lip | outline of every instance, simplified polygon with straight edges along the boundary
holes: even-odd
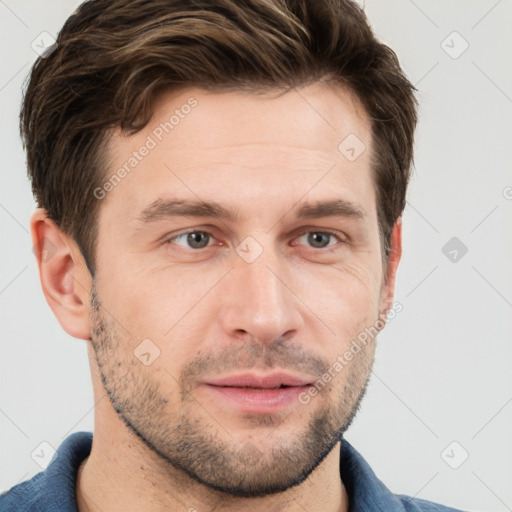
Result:
[[[298,396],[309,388],[313,384],[314,379],[296,376],[285,372],[276,372],[266,375],[259,375],[252,373],[246,373],[213,379],[204,382],[204,387],[227,405],[234,407],[242,412],[248,412],[264,414],[275,413],[298,402]]]
[[[278,388],[282,386],[292,387],[309,385],[313,383],[314,379],[295,376],[286,372],[276,372],[266,375],[259,375],[252,373],[245,373],[214,379],[209,379],[204,383],[215,386],[260,388],[269,389]]]

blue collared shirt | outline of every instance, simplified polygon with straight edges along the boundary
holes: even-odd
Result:
[[[0,495],[0,512],[78,512],[75,490],[77,472],[80,465],[89,454],[91,450],[93,433],[87,432],[76,432],[67,437],[60,446],[47,468],[30,479],[13,487],[8,491]],[[377,477],[363,458],[346,440],[341,440],[340,474],[349,499],[349,512],[461,512],[431,502],[392,493]]]

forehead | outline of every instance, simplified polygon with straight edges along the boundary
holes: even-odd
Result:
[[[217,201],[233,197],[242,202],[261,200],[271,201],[273,193],[282,198],[284,194],[297,199],[309,189],[318,194],[337,185],[353,192],[371,185],[371,125],[364,109],[353,95],[344,88],[316,84],[282,93],[251,94],[243,91],[217,93],[191,88],[163,93],[155,103],[153,117],[145,128],[129,138],[118,131],[112,135],[108,148],[110,165],[105,182],[113,177],[115,182],[106,195],[103,206],[123,209],[126,215],[134,216],[163,195],[198,200],[211,191]]]

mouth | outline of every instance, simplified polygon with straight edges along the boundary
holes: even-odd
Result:
[[[217,398],[221,400],[220,405],[227,407],[233,407],[242,412],[248,412],[266,414],[278,412],[298,402],[298,398],[301,393],[306,392],[315,380],[309,377],[302,377],[283,372],[277,372],[266,375],[259,375],[252,373],[239,374],[215,379],[210,379],[203,383],[204,387]]]

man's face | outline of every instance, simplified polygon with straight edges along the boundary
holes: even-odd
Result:
[[[92,339],[104,385],[114,407],[129,428],[163,460],[208,486],[239,496],[254,496],[284,490],[306,478],[332,448],[354,414],[366,386],[375,347],[371,339],[347,364],[335,364],[363,330],[374,325],[383,309],[383,275],[374,186],[370,166],[371,154],[370,124],[362,108],[342,89],[316,85],[281,95],[217,94],[191,89],[161,96],[149,126],[129,138],[115,133],[110,143],[108,178],[125,165],[125,171],[101,201],[91,316]],[[199,216],[178,214],[170,201],[214,203],[232,214],[221,218],[204,209]],[[313,206],[338,200],[336,211],[306,216]],[[315,397],[307,391],[329,371],[334,378],[323,381]]]

